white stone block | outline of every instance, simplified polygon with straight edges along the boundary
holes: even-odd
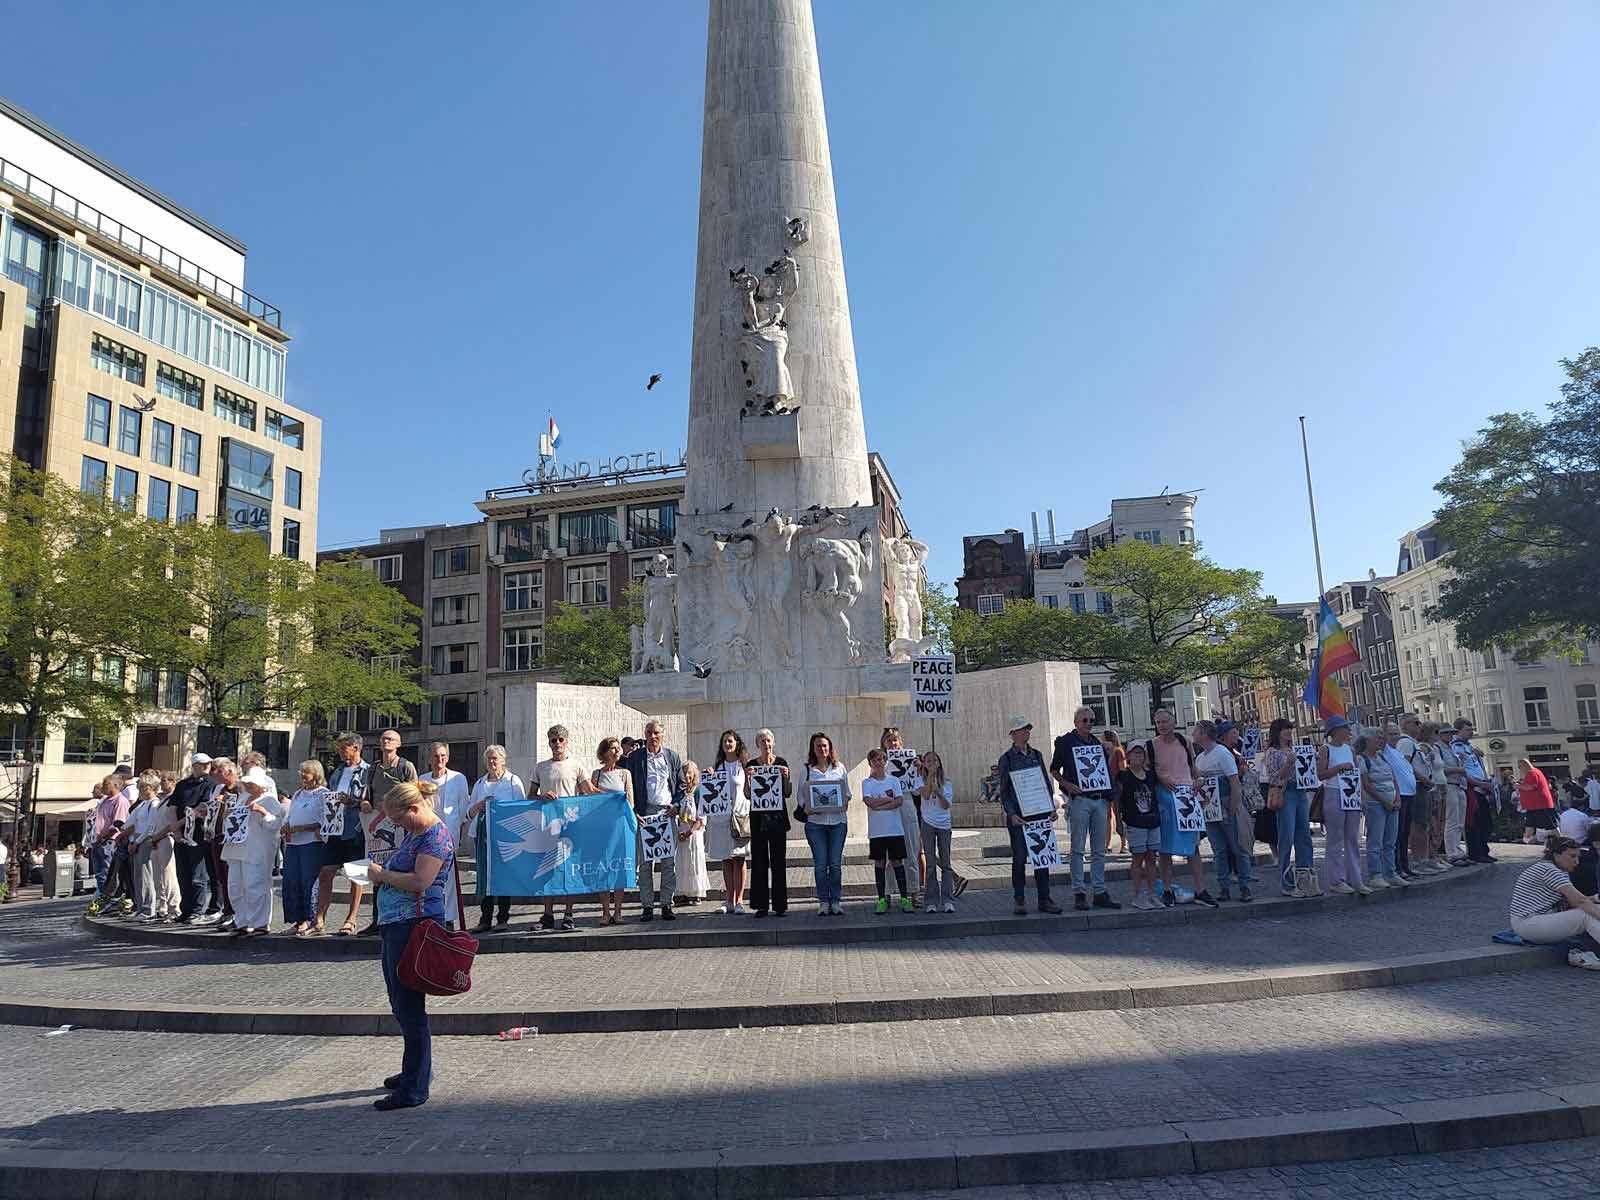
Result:
[[[566,725],[569,733],[569,753],[587,772],[598,768],[596,751],[603,736],[642,736],[646,718],[640,711],[621,702],[618,688],[550,683],[511,684],[505,688],[505,736],[510,768],[527,783],[537,761],[549,757],[547,731],[554,724]],[[686,721],[682,715],[661,715],[667,744],[680,748],[687,743]]]

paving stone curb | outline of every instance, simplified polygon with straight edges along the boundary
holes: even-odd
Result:
[[[753,1003],[623,1004],[591,1009],[440,1009],[429,1014],[432,1031],[438,1035],[485,1035],[516,1026],[533,1026],[545,1035],[914,1021],[1183,1006],[1390,987],[1477,975],[1510,973],[1563,965],[1561,956],[1547,950],[1497,945],[1372,961],[1290,967],[1229,976],[1176,976],[1129,983],[1092,983],[1067,987],[861,994],[835,993],[779,996]],[[126,1031],[315,1036],[379,1036],[396,1032],[388,1011],[380,1009],[211,1007],[100,1002],[0,995],[0,1024],[52,1027],[68,1024],[85,1028]]]
[[[1500,863],[1460,868],[1402,889],[1378,891],[1367,897],[1326,895],[1301,901],[1265,894],[1250,904],[1231,903],[1215,910],[1192,904],[1152,912],[1131,909],[1072,911],[1060,915],[940,916],[895,913],[863,922],[864,909],[841,921],[819,921],[806,908],[792,907],[787,918],[701,928],[693,926],[714,917],[685,917],[668,933],[664,922],[656,922],[648,932],[635,924],[611,933],[583,932],[530,935],[522,928],[510,933],[491,933],[480,937],[480,953],[549,953],[776,945],[806,945],[919,940],[1021,934],[1033,935],[1187,923],[1270,918],[1356,906],[1404,902],[1499,869]],[[250,940],[246,946],[221,934],[84,917],[81,925],[97,935],[141,944],[196,948],[220,948],[304,960],[324,957],[371,956],[377,952],[377,938],[337,937],[298,938],[280,933]]]
[[[768,1200],[797,1195],[815,1196],[1075,1182],[1191,1174],[1572,1139],[1600,1135],[1600,1083],[1461,1098],[1269,1117],[1178,1122],[1098,1131],[1045,1131],[1014,1135],[801,1147],[744,1147],[657,1155],[576,1154],[508,1157],[498,1162],[480,1156],[428,1155],[426,1168],[412,1170],[398,1155],[326,1157],[289,1162],[263,1156],[149,1155],[134,1151],[0,1151],[0,1200],[31,1200],[42,1193],[58,1200],[292,1200],[311,1193],[363,1200],[421,1191],[444,1200],[636,1200]]]

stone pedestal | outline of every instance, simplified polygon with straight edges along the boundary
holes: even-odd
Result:
[[[569,754],[588,773],[598,768],[597,749],[604,736],[642,736],[646,718],[635,708],[619,700],[619,688],[551,683],[512,684],[505,689],[505,733],[509,769],[529,784],[535,763],[550,756],[546,735],[550,726],[563,723],[569,730]],[[682,748],[685,742],[686,721],[681,715],[662,715],[667,744]]]

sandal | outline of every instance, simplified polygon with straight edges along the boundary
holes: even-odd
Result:
[[[337,936],[350,936],[356,934],[356,928],[353,920],[347,920],[340,928],[337,932]]]
[[[322,918],[319,918],[308,924],[305,931],[305,936],[323,936],[326,934],[325,923]]]

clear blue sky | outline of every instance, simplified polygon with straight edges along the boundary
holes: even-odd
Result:
[[[1600,137],[1595,88],[1600,9],[1590,3],[1070,4],[817,0],[817,20],[868,438],[889,462],[938,581],[958,575],[962,534],[1017,526],[1050,506],[1067,528],[1101,518],[1110,497],[1205,487],[1196,516],[1203,548],[1222,563],[1257,566],[1279,598],[1308,598],[1314,589],[1295,417],[1310,414],[1329,579],[1392,571],[1398,535],[1431,515],[1432,487],[1488,412],[1542,407],[1556,392],[1559,359],[1600,341]],[[325,418],[321,544],[364,539],[383,525],[468,520],[484,488],[516,482],[548,409],[574,457],[681,445],[687,401],[705,15],[694,2],[144,5],[132,21],[122,5],[67,2],[30,9],[27,52],[9,54],[3,87],[10,98],[248,242],[250,288],[283,308],[291,331],[290,397]],[[648,399],[642,383],[655,370],[667,379]]]

